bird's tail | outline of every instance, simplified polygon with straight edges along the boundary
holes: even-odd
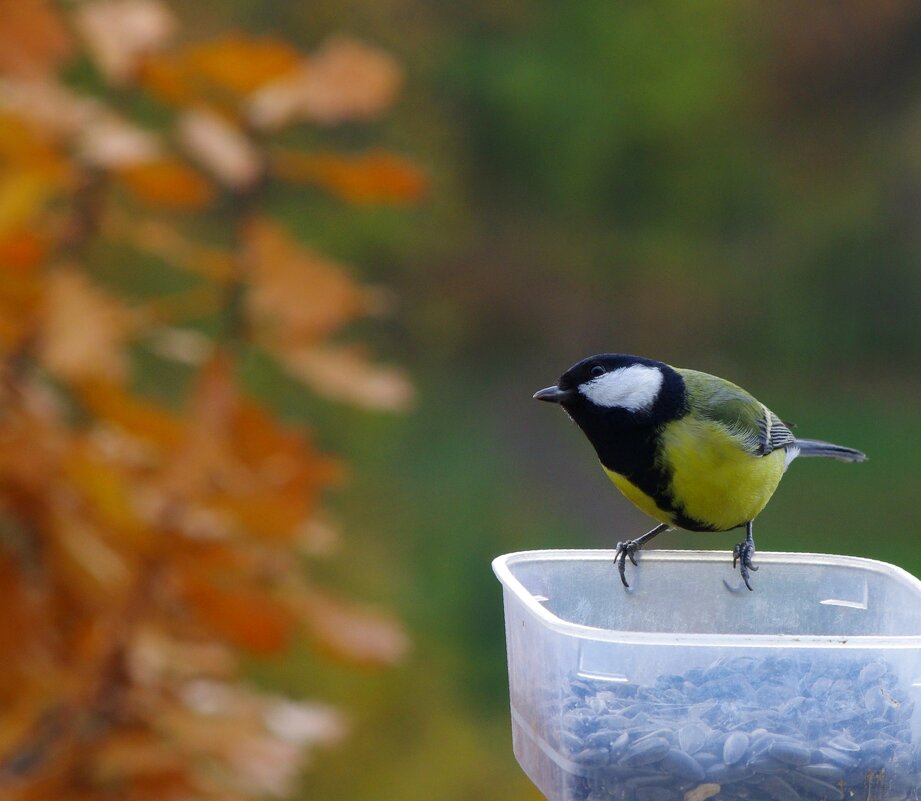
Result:
[[[799,456],[806,457],[828,457],[847,462],[861,462],[867,459],[865,454],[855,449],[818,440],[796,438],[795,445],[799,450]]]

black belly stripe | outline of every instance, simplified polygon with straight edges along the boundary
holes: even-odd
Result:
[[[639,427],[628,431],[619,431],[616,437],[600,437],[592,442],[601,442],[601,447],[596,446],[596,451],[602,464],[607,468],[622,475],[639,489],[654,500],[657,506],[671,517],[673,524],[680,528],[700,532],[717,531],[716,527],[687,515],[683,505],[674,498],[671,485],[672,471],[663,465],[657,457],[659,437],[656,429],[651,427]]]

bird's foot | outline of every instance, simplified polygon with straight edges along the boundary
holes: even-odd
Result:
[[[752,563],[752,558],[755,553],[755,546],[749,523],[748,532],[745,540],[735,545],[733,552],[733,569],[738,564],[741,576],[746,586],[750,591],[753,589],[749,581],[750,575],[750,571],[757,571],[759,568]]]
[[[628,557],[633,565],[637,566],[635,555],[642,546],[660,533],[666,531],[670,528],[670,524],[660,524],[653,529],[639,537],[633,540],[629,540],[617,543],[614,559],[614,563],[617,565],[621,580],[625,588],[630,588],[625,576],[626,562]]]
[[[625,576],[627,557],[633,565],[637,566],[635,555],[639,549],[641,544],[638,540],[627,540],[629,541],[618,542],[615,549],[614,563],[617,565],[621,580],[625,588],[630,588]]]

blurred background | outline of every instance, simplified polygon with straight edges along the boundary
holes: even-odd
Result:
[[[13,643],[44,620],[45,636],[1,682],[9,699],[44,665],[55,670],[0,725],[0,778],[23,798],[117,798],[488,799],[539,799],[515,765],[510,746],[501,597],[489,560],[509,550],[608,546],[649,526],[611,487],[585,441],[560,413],[530,398],[578,359],[601,350],[635,353],[718,374],[746,387],[804,434],[863,449],[868,464],[797,463],[759,521],[759,549],[831,552],[879,558],[921,575],[911,513],[921,468],[918,365],[921,361],[921,8],[905,0],[792,3],[685,2],[344,0],[286,4],[260,0],[28,2],[0,1],[4,187],[0,199],[4,284],[7,427],[2,439],[4,583],[23,596],[3,641]],[[201,721],[254,718],[266,732],[229,743]],[[659,546],[729,549],[731,536],[665,536]],[[75,685],[72,641],[93,655]],[[24,445],[39,439],[42,458],[23,468]],[[100,619],[120,636],[96,647]],[[115,630],[107,622],[113,597],[124,600]],[[275,479],[279,452],[294,478]]]

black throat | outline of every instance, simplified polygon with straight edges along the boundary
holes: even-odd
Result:
[[[708,526],[686,516],[681,505],[674,500],[671,491],[671,472],[659,459],[660,437],[661,429],[668,423],[681,418],[688,413],[686,390],[682,377],[672,367],[659,363],[663,374],[663,382],[658,397],[650,409],[641,411],[600,407],[582,398],[572,403],[565,404],[566,410],[583,431],[595,449],[602,464],[608,469],[622,475],[646,494],[653,498],[658,506],[672,516],[676,525],[692,530],[710,530]]]

